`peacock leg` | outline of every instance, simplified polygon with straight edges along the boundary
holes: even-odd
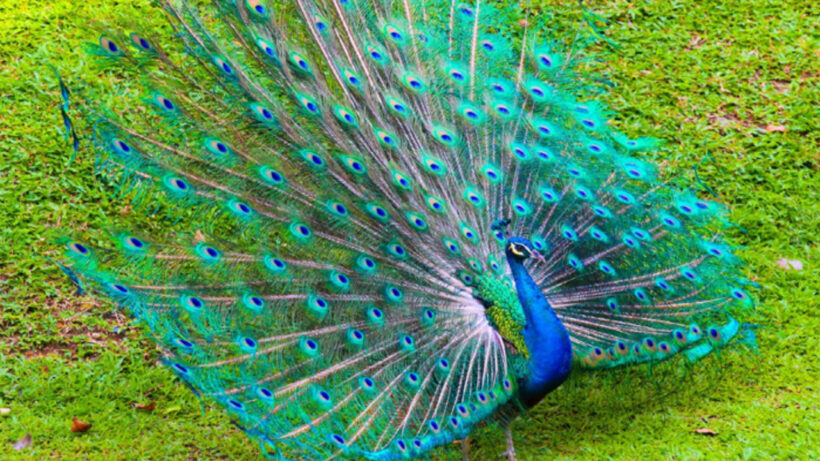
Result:
[[[462,461],[470,461],[470,452],[469,437],[465,437],[465,438],[461,440],[462,452]]]
[[[501,455],[507,457],[508,461],[517,461],[517,458],[515,452],[513,440],[512,433],[511,423],[504,428],[505,433],[505,437],[507,450]]]

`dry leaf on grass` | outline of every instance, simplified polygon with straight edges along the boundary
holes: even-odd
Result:
[[[181,407],[179,406],[173,406],[166,408],[163,412],[163,414],[171,414],[169,413],[177,412],[181,410]]]
[[[708,428],[699,428],[694,431],[694,433],[701,435],[714,436],[718,434],[715,430]]]
[[[14,450],[19,451],[24,449],[30,446],[32,441],[31,433],[27,433],[25,436],[13,444],[13,446]]]
[[[156,403],[156,401],[154,401],[148,404],[136,404],[135,402],[135,408],[138,410],[146,411],[147,412],[151,412],[155,409]]]
[[[92,423],[87,423],[80,420],[73,416],[72,420],[71,431],[77,433],[83,433],[88,431],[92,427]]]
[[[783,258],[781,258],[776,261],[776,263],[779,267],[786,270],[798,270],[798,271],[803,269],[803,263],[798,260],[794,260]]]

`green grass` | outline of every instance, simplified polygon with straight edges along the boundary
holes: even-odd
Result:
[[[615,86],[606,99],[620,114],[619,124],[630,134],[653,135],[670,141],[657,156],[672,174],[692,175],[692,167],[708,157],[697,172],[733,210],[732,240],[740,245],[751,278],[761,285],[758,312],[760,355],[739,349],[701,362],[678,384],[659,385],[642,370],[576,377],[514,425],[520,459],[772,459],[820,458],[820,343],[820,237],[820,125],[820,47],[816,32],[817,7],[810,1],[675,1],[629,2],[618,0],[595,4],[594,9],[610,21],[607,35],[619,42],[621,52],[604,63]],[[79,43],[97,38],[86,26],[91,20],[130,16],[146,24],[161,24],[163,19],[142,0],[131,2],[23,2],[0,0],[0,337],[0,407],[11,411],[0,417],[0,452],[4,459],[248,459],[258,456],[258,447],[230,425],[224,413],[205,407],[166,370],[155,365],[156,351],[123,316],[90,298],[74,296],[72,287],[47,257],[58,255],[54,241],[64,229],[108,228],[119,221],[149,221],[125,208],[93,174],[93,159],[82,154],[72,164],[61,136],[56,85],[48,64],[58,67],[69,82],[95,81],[95,72]],[[496,430],[481,430],[472,441],[474,459],[494,459],[502,450],[503,438]],[[75,435],[69,429],[73,415],[94,424],[90,432]],[[784,270],[775,263],[782,258],[802,261],[803,270]],[[10,445],[30,432],[33,444],[18,453]],[[131,404],[157,401],[154,413],[139,412]],[[719,432],[713,438],[692,433],[704,426]],[[443,458],[458,459],[455,447],[441,454]]]

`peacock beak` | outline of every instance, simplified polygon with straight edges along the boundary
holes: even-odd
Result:
[[[546,259],[545,258],[539,251],[532,251],[531,254],[538,262],[542,263],[546,263]]]

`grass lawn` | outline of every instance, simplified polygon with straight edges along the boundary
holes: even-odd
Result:
[[[760,354],[739,348],[700,362],[680,382],[659,383],[643,369],[577,376],[513,425],[520,459],[820,459],[820,125],[820,40],[816,22],[820,9],[811,0],[610,1],[595,2],[592,8],[610,21],[607,33],[621,48],[606,61],[614,86],[605,99],[620,115],[618,122],[628,134],[655,136],[669,141],[655,159],[664,163],[669,174],[690,175],[699,162],[698,174],[733,210],[732,240],[739,245],[751,278],[761,285],[756,318]],[[72,164],[60,130],[57,85],[48,64],[55,66],[73,84],[95,79],[95,70],[79,44],[98,37],[86,27],[92,20],[129,17],[146,24],[163,24],[163,18],[143,0],[117,2],[96,0],[35,2],[0,0],[0,459],[254,459],[259,448],[231,425],[225,414],[202,404],[166,370],[157,366],[155,350],[122,314],[91,298],[73,296],[73,288],[48,257],[60,254],[54,241],[68,229],[104,229],[122,221],[147,220],[138,213],[131,213],[93,173],[93,156],[81,154]],[[496,459],[503,450],[503,434],[484,428],[472,440],[473,459]],[[74,416],[94,425],[86,434],[69,430]],[[30,433],[31,445],[17,452],[11,445]],[[436,455],[444,459],[461,459],[457,446]],[[803,269],[786,269],[782,260],[800,261]],[[713,437],[693,433],[703,427],[718,432]],[[156,401],[153,413],[134,407]]]

